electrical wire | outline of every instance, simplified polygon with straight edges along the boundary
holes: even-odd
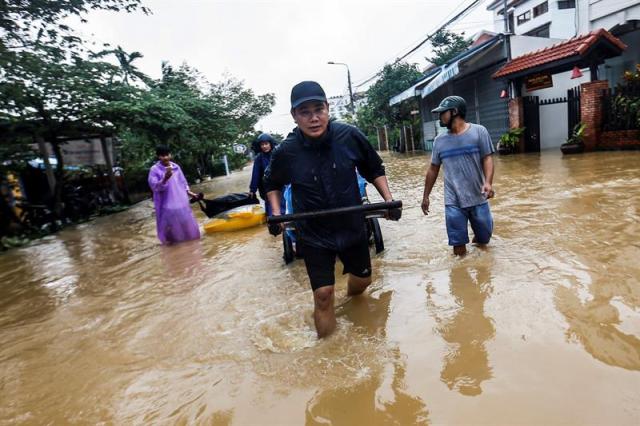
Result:
[[[421,48],[425,44],[429,41],[440,31],[459,19],[463,18],[485,0],[473,0],[470,4],[461,11],[441,25],[434,31],[433,31],[425,38],[407,52],[394,60],[390,65],[394,65],[398,63]],[[382,69],[372,76],[354,85],[355,88],[363,86],[381,75]]]

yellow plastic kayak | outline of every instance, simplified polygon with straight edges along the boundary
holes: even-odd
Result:
[[[259,205],[248,205],[229,210],[216,216],[210,221],[203,225],[206,233],[224,232],[229,231],[234,231],[256,226],[266,222],[266,216],[263,207]]]

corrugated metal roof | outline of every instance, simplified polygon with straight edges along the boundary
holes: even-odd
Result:
[[[389,99],[389,106],[394,105],[412,97],[421,95],[424,97],[453,77],[459,73],[459,63],[464,60],[472,57],[477,53],[499,42],[504,37],[500,34],[478,45],[464,51],[457,55],[445,64],[432,70],[424,76],[421,80],[402,92]],[[428,84],[422,89],[419,87]]]
[[[441,70],[440,68],[434,68],[424,75],[420,80],[410,87],[404,91],[390,98],[389,102],[389,106],[395,105],[413,97],[418,97],[420,88],[427,84],[434,78],[438,75]]]

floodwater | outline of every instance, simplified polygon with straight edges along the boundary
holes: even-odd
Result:
[[[640,424],[640,152],[588,154],[564,158],[556,151],[535,155],[504,156],[496,159],[495,237],[486,251],[472,246],[466,258],[453,258],[447,245],[442,204],[442,176],[433,191],[431,215],[423,217],[419,205],[428,156],[384,156],[394,197],[405,201],[404,215],[399,223],[382,222],[386,251],[373,257],[374,282],[363,297],[347,299],[344,276],[337,281],[338,330],[330,339],[316,341],[312,318],[312,298],[302,260],[284,267],[281,242],[261,227],[234,233],[203,236],[202,240],[164,248],[157,243],[151,202],[144,202],[127,211],[65,230],[27,247],[0,254],[0,424],[223,424],[246,425],[521,424]],[[247,170],[200,186],[209,197],[246,189],[249,177]]]

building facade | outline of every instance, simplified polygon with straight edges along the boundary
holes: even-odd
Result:
[[[393,105],[412,97],[419,97],[423,131],[423,146],[430,147],[436,136],[447,130],[440,127],[438,117],[431,112],[445,96],[456,95],[465,98],[467,105],[467,121],[482,125],[488,129],[494,143],[509,129],[508,92],[509,87],[506,83],[493,78],[493,74],[507,62],[509,57],[516,56],[527,52],[533,48],[542,48],[554,43],[555,39],[549,39],[527,36],[511,36],[508,41],[505,35],[485,31],[476,35],[474,44],[466,51],[461,53],[442,66],[434,68],[427,72],[421,80],[403,92],[391,98],[390,104]]]
[[[338,96],[332,96],[328,98],[329,109],[332,117],[339,121],[349,120],[353,115],[350,110],[350,98],[348,94]],[[364,92],[356,92],[354,95],[354,105],[355,113],[366,101],[366,97]]]
[[[600,77],[609,81],[612,87],[618,84],[625,70],[633,69],[640,61],[640,1],[636,0],[507,0],[508,33],[516,35],[564,40],[602,28],[608,31],[630,47],[619,57],[608,60],[599,70]],[[505,32],[504,13],[505,0],[494,0],[486,8],[493,12],[494,24],[494,31]]]
[[[509,121],[511,99],[536,98],[539,124],[538,140],[530,150],[557,149],[571,132],[574,119],[570,118],[569,98],[591,81],[604,81],[604,85],[613,88],[621,81],[625,70],[633,70],[640,61],[640,0],[493,0],[486,8],[493,12],[495,33],[484,31],[471,47],[443,66],[425,73],[422,79],[409,88],[390,99],[392,105],[412,97],[420,97],[421,115],[423,122],[424,146],[428,145],[444,129],[439,128],[437,118],[430,112],[442,98],[453,94],[465,97],[468,104],[467,120],[484,125],[489,131],[494,142],[513,125]],[[596,43],[605,56],[563,54],[579,71],[561,65],[545,76],[547,85],[531,84],[532,80],[523,76],[512,79],[495,78],[496,72],[516,58],[530,55],[544,61],[545,55],[586,40],[588,45],[592,45],[593,37],[602,37],[601,28],[628,47],[613,52],[601,43]],[[507,19],[505,26],[504,11],[505,3]],[[576,52],[582,51],[578,45]]]
[[[332,96],[328,98],[329,109],[331,116],[340,121],[344,121],[344,120],[350,113],[350,101],[348,93],[347,95],[337,96]]]
[[[512,0],[507,2],[508,27],[506,32],[517,35],[548,38],[565,39],[573,37],[579,33],[578,10],[576,6],[576,0]],[[504,0],[495,0],[488,5],[487,9],[493,12],[494,24],[494,31],[505,32],[504,19]]]

